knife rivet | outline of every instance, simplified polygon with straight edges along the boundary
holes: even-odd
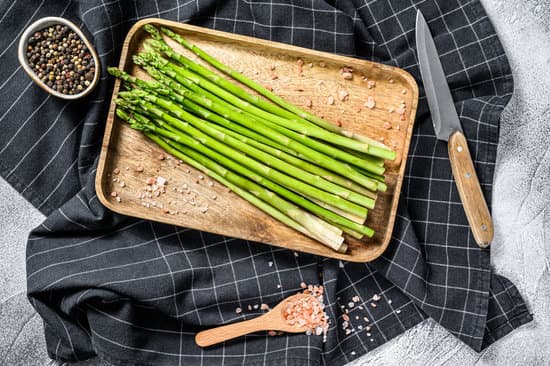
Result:
[[[471,174],[468,172],[466,173],[465,174],[466,179],[467,178],[471,178]]]
[[[458,152],[462,152],[463,151],[463,147],[462,146],[458,146],[457,149]]]
[[[482,224],[481,227],[481,228],[483,231],[487,231],[487,225],[486,224]]]

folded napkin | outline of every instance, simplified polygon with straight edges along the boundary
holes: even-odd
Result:
[[[506,56],[488,18],[478,1],[444,0],[401,1],[397,0],[286,1],[268,2],[240,1],[38,1],[0,1],[0,33],[13,36],[0,38],[0,127],[0,174],[48,218],[30,234],[27,250],[28,298],[43,319],[49,355],[56,360],[75,361],[98,356],[112,363],[130,365],[193,364],[342,364],[364,354],[429,317],[436,321],[477,352],[532,318],[514,284],[490,269],[490,250],[477,248],[470,231],[451,174],[446,144],[436,140],[422,88],[418,113],[396,222],[390,247],[377,261],[366,264],[347,263],[242,240],[122,216],[109,211],[99,203],[94,188],[96,167],[113,81],[106,73],[107,65],[117,65],[125,33],[139,18],[160,17],[390,64],[404,68],[420,81],[415,52],[414,32],[416,9],[422,10],[433,32],[485,195],[489,203],[498,139],[499,116],[512,94],[513,82]],[[71,19],[90,35],[100,56],[103,74],[98,89],[82,101],[65,101],[47,95],[26,76],[16,60],[17,41],[26,26],[42,16],[61,16]],[[254,317],[262,312],[253,305],[273,305],[300,289],[300,282],[323,285],[331,324],[326,344],[321,337],[300,334],[272,336],[258,332],[205,350],[195,345],[194,334],[201,329]],[[342,327],[345,308],[350,319],[349,334]]]

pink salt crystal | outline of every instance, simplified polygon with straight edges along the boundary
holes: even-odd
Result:
[[[370,95],[367,99],[367,100],[364,105],[368,108],[370,109],[374,108],[376,103],[375,102],[374,98],[371,96]]]
[[[341,74],[344,79],[348,80],[352,80],[353,78],[353,74],[350,72],[345,71],[347,72],[342,72],[342,74]]]
[[[156,177],[150,177],[146,180],[146,184],[148,185],[152,185],[155,184],[156,179],[154,178]]]
[[[348,315],[347,314],[343,314],[342,317],[342,319],[346,320],[344,321],[349,321],[350,319]]]
[[[389,80],[390,85],[391,84],[395,83],[394,82],[394,81],[391,77]]]
[[[304,282],[301,282],[300,285],[300,287],[304,289],[308,287],[307,286]]]
[[[268,333],[269,336],[276,336],[277,334],[277,332],[273,330],[269,330]]]
[[[349,96],[349,93],[348,92],[344,90],[340,90],[338,94],[340,100],[343,101],[347,100]]]
[[[377,304],[373,302],[370,303],[371,307],[376,308],[377,306]]]
[[[269,306],[267,304],[263,303],[260,305],[260,309],[263,310],[269,310]]]
[[[112,193],[111,191],[111,195],[110,193],[111,197],[117,197],[117,192],[113,191]]]
[[[400,105],[396,112],[401,115],[403,115],[405,113],[406,107],[404,105]]]

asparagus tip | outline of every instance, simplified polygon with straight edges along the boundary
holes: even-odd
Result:
[[[150,24],[146,24],[145,26],[144,24],[144,29],[155,39],[162,39],[162,37],[160,34],[159,30],[154,26]]]
[[[121,76],[123,72],[116,67],[108,67],[108,73],[116,77],[120,77]]]

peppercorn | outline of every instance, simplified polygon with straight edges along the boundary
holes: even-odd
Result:
[[[58,24],[43,29],[36,32],[28,38],[28,43],[25,55],[30,66],[37,76],[41,80],[51,89],[64,94],[72,95],[81,93],[90,86],[95,74],[95,62],[83,40],[67,26]]]

